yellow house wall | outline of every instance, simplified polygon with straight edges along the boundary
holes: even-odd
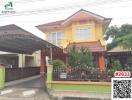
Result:
[[[96,41],[100,41],[103,47],[105,44],[103,38],[103,28],[101,23],[98,23],[94,21],[88,21],[84,23],[76,22],[74,22],[69,25],[65,27],[63,28],[65,29],[55,29],[45,32],[47,34],[53,32],[60,32],[58,31],[64,32],[64,39],[65,40],[61,41],[61,45],[64,49],[69,43],[78,42],[87,42]],[[76,29],[79,28],[84,28],[87,27],[91,28],[92,34],[90,38],[83,40],[76,39],[75,33],[76,35]]]
[[[76,22],[72,23],[72,37],[73,37],[72,41],[75,42],[86,42],[95,41],[96,40],[95,35],[95,25],[93,21],[89,21],[91,22],[88,22],[81,24],[78,22]],[[92,32],[92,33],[91,37],[84,40],[80,40],[76,38],[76,29],[79,28],[90,28]]]
[[[65,35],[66,36],[65,39],[67,40],[63,41],[63,47],[65,48],[68,44],[72,42],[73,38],[72,26],[71,25],[69,26],[64,29]]]
[[[95,22],[95,31],[96,35],[95,35],[97,40],[99,40],[101,42],[102,46],[105,46],[105,42],[103,38],[104,33],[103,32],[103,25],[100,23]]]

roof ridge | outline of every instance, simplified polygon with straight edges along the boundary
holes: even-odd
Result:
[[[47,24],[51,24],[58,23],[60,24],[64,21],[66,20],[58,20],[56,21],[50,22],[36,26],[37,27],[45,25],[46,27],[46,25],[49,26],[51,26]]]
[[[69,44],[71,44],[76,43],[74,44],[85,43],[91,43],[100,42],[98,41],[91,41],[87,42],[73,42]]]
[[[105,20],[110,19],[112,18],[107,18],[102,16],[89,11],[82,9],[79,10],[70,16],[65,19],[61,20],[59,20],[47,23],[40,25],[37,26],[37,27],[45,25],[46,26],[60,25],[58,24],[62,25],[61,24],[66,22],[64,21],[66,21],[70,18],[75,15],[81,11],[89,13],[94,16],[100,17],[101,18]],[[52,24],[53,25],[51,25],[51,24]]]
[[[78,49],[82,47],[80,46],[87,48],[88,48],[93,52],[104,52],[105,50],[105,49],[101,44],[99,41],[95,41],[91,42],[79,42],[74,44],[76,45]],[[67,48],[67,49],[72,47],[73,43],[69,43],[66,48]],[[87,43],[87,44],[86,45],[86,43]]]

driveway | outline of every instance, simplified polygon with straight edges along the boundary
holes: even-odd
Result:
[[[0,100],[51,100],[48,95],[46,91],[45,92],[45,87],[44,80],[43,82],[40,78],[36,78],[38,79],[34,79],[29,81],[24,82],[14,85],[5,87],[5,89],[1,90]]]
[[[51,100],[48,95],[45,88],[45,82],[39,78],[37,78],[29,81],[18,83],[18,84],[5,87],[5,89],[1,90],[0,93],[1,93],[0,96],[0,100]],[[63,100],[102,100],[100,99],[95,99],[81,98],[77,98],[65,97],[67,98],[63,98]],[[52,99],[55,100],[62,100],[62,98],[57,99],[57,98]]]

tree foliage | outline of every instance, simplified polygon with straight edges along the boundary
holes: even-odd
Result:
[[[68,58],[69,61],[68,62],[70,66],[74,67],[78,65],[78,58],[79,60],[78,56],[78,52],[77,52],[75,44],[74,44],[72,48],[69,53],[69,60]]]
[[[89,51],[91,50],[86,49],[85,50],[82,46],[80,50],[77,49],[75,43],[70,51],[69,56],[69,65],[73,67],[80,66],[86,66],[93,67],[94,66],[93,61],[93,57],[91,52]]]
[[[108,50],[112,49],[112,48],[117,46],[118,45],[122,46],[123,47],[128,49],[132,49],[132,43],[131,45],[132,41],[132,25],[128,24],[124,24],[120,27],[114,26],[109,27],[106,33],[105,34],[104,38],[106,39],[104,40],[108,40],[110,38],[114,39],[112,41],[112,43],[108,44],[107,47]]]
[[[104,39],[107,40],[110,38],[113,38],[114,39],[120,34],[119,29],[117,26],[112,26],[108,28],[105,34]]]
[[[112,62],[112,67],[111,65],[112,69],[113,72],[118,71],[122,69],[121,65],[120,60],[116,59],[113,59]]]
[[[56,59],[58,60],[53,60],[53,67],[56,68],[64,68],[65,66],[64,62],[62,60]]]

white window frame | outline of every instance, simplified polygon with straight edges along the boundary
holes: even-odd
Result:
[[[92,34],[92,28],[90,27],[86,27],[82,28],[76,28],[76,31],[75,36],[76,40],[86,40],[91,38]],[[79,30],[87,30],[88,28],[88,32],[84,33],[79,33],[81,34],[77,33]],[[79,35],[80,35],[80,36],[79,37]]]
[[[60,42],[59,44],[58,42],[64,39],[64,32],[58,31],[60,32],[52,32],[47,34],[47,38],[48,42],[53,43],[55,45],[60,46]],[[62,36],[58,37],[60,36],[57,34],[62,33]],[[55,37],[53,37],[53,34],[55,34]],[[51,34],[50,38],[49,40],[49,36]]]

